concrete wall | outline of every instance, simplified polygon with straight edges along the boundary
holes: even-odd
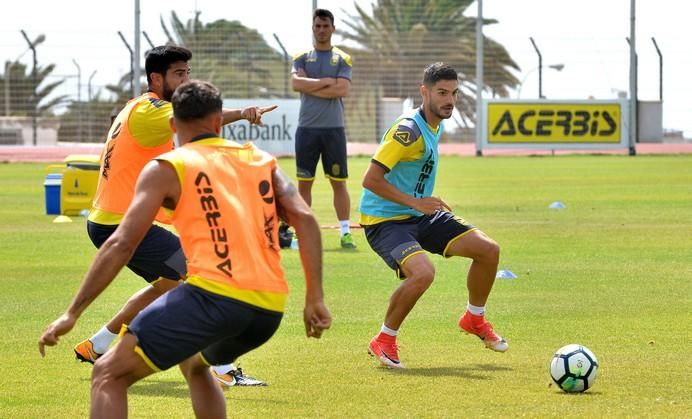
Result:
[[[9,145],[13,144],[20,145],[33,145],[33,138],[32,117],[0,117],[0,144]],[[58,138],[58,132],[60,125],[58,118],[44,117],[37,118],[37,145],[56,145]],[[17,138],[16,142],[13,140]]]
[[[638,141],[648,143],[659,143],[663,141],[662,110],[662,101],[638,101]]]

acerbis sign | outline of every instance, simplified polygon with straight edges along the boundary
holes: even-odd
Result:
[[[490,148],[497,147],[550,148],[614,148],[627,147],[628,134],[627,125],[627,116],[628,103],[623,101],[603,101],[591,100],[587,101],[505,100],[486,100],[485,104],[484,145]]]

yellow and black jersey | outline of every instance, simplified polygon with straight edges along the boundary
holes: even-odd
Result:
[[[120,223],[134,195],[136,181],[144,165],[153,158],[172,149],[173,144],[170,120],[173,112],[171,103],[161,99],[151,91],[129,101],[116,117],[109,131],[101,160],[101,168],[99,180],[89,220],[102,225],[115,225]],[[156,219],[162,221],[168,219],[163,212]]]
[[[414,162],[422,159],[426,151],[426,144],[421,131],[415,120],[411,118],[399,118],[389,129],[382,138],[381,142],[372,159],[372,163],[379,165],[388,173],[400,162]],[[361,212],[360,219],[360,224],[365,225],[370,225],[379,223],[383,221],[409,218],[410,214],[404,214],[393,216],[378,216]],[[433,133],[438,134],[439,126],[435,129],[426,124],[428,129]],[[419,120],[424,121],[422,117]]]
[[[162,144],[171,139],[172,135],[170,124],[170,119],[173,114],[172,104],[170,102],[152,97],[147,100],[141,101],[139,105],[134,109],[130,116],[128,123],[131,134],[139,144],[145,147],[154,147]]]
[[[373,162],[381,166],[388,172],[400,161],[414,161],[420,159],[425,151],[425,144],[420,130],[414,120],[410,119],[402,119],[390,127],[383,137],[381,143],[372,159]],[[431,131],[436,132],[438,131],[430,127]]]

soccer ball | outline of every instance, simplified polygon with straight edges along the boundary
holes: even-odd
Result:
[[[552,359],[550,366],[550,373],[553,380],[560,388],[566,392],[582,392],[592,387],[595,381],[598,365],[597,357],[587,348],[581,345],[575,344],[570,344],[557,350]]]

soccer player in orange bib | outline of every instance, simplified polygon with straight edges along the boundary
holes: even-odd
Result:
[[[145,164],[154,157],[169,151],[175,146],[169,121],[173,113],[170,101],[175,88],[189,80],[191,52],[185,48],[174,46],[158,46],[146,53],[145,67],[149,91],[131,100],[116,116],[109,131],[101,158],[100,176],[94,202],[87,221],[88,235],[98,249],[116,230],[132,200],[137,178]],[[138,312],[161,294],[178,285],[178,281],[186,277],[185,258],[178,237],[162,226],[154,224],[149,230],[133,254],[127,265],[130,270],[147,281],[150,285],[135,293],[112,319],[92,336],[76,345],[74,351],[77,359],[93,364],[106,351],[117,336],[122,324],[128,324]],[[265,383],[247,376],[231,365],[214,366],[215,377],[224,385],[264,385]],[[274,108],[249,107],[242,109],[223,109],[223,124],[245,119],[252,123],[261,123],[261,114]],[[156,220],[168,224],[168,218],[164,210],[157,212]]]
[[[178,364],[188,383],[195,415],[201,418],[226,418],[225,398],[207,366],[232,362],[239,356],[265,343],[277,330],[283,315],[288,289],[280,261],[278,238],[279,216],[293,226],[304,241],[299,250],[306,278],[306,293],[303,317],[307,336],[317,338],[331,325],[331,315],[324,302],[322,282],[322,242],[318,224],[311,210],[288,179],[278,168],[275,158],[249,144],[242,145],[219,138],[223,118],[219,91],[207,82],[192,81],[180,85],[172,96],[174,115],[172,125],[182,146],[147,163],[138,179],[134,197],[119,227],[100,248],[72,302],[65,313],[49,325],[39,340],[39,351],[45,356],[45,347],[57,344],[58,338],[71,330],[82,313],[109,284],[127,262],[147,232],[161,207],[170,210],[172,223],[179,233],[182,246],[188,260],[188,280],[164,294],[140,312],[123,333],[121,340],[95,364],[92,377],[91,417],[127,417],[127,388],[140,379]]]

